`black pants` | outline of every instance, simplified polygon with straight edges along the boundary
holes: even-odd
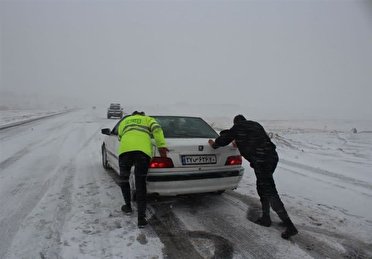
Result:
[[[136,194],[137,205],[138,213],[138,217],[144,217],[146,209],[146,197],[147,193],[146,184],[146,180],[150,159],[151,158],[141,151],[133,151],[124,153],[119,156],[120,178],[119,184],[126,204],[130,205],[131,201],[131,192],[130,187],[129,180],[130,172],[133,165],[134,167]]]
[[[257,180],[257,183],[256,181],[258,196],[259,194],[262,207],[262,217],[270,217],[270,206],[278,215],[282,221],[288,220],[288,215],[276,189],[275,183],[273,178],[273,174],[276,168],[278,161],[278,157],[277,155],[267,159],[263,162],[255,163],[254,165],[254,169]]]

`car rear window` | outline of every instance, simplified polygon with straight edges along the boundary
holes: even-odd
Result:
[[[118,109],[120,109],[120,105],[110,105],[110,109],[120,110]]]
[[[151,116],[156,119],[161,126],[163,130],[164,136],[167,138],[216,138],[219,136],[213,128],[206,122],[202,119],[198,117],[189,117],[167,116]]]

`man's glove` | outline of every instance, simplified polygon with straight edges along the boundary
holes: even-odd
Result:
[[[167,157],[167,152],[169,152],[168,148],[164,147],[160,147],[162,148],[158,148],[159,153],[161,157]]]

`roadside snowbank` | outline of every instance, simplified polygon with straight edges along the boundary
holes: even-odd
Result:
[[[36,120],[46,117],[52,116],[69,111],[70,110],[57,110],[53,111],[49,110],[26,110],[14,109],[10,109],[8,110],[0,110],[0,129],[3,129],[11,127]]]

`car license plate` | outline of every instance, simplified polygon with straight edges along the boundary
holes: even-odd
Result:
[[[208,164],[216,164],[217,161],[216,156],[217,155],[185,155],[181,156],[183,166],[184,165],[191,165]]]

